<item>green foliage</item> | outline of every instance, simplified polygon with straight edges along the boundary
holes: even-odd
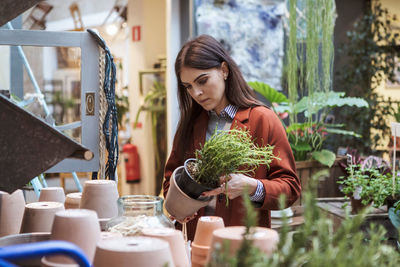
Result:
[[[372,203],[374,207],[379,207],[383,205],[388,197],[392,195],[392,176],[390,173],[384,174],[377,168],[362,168],[361,165],[352,165],[347,168],[349,175],[340,177],[338,183],[342,185],[341,191],[347,196],[355,195],[356,198],[361,199],[362,203],[365,205]]]
[[[326,133],[349,134],[353,136],[358,136],[352,131],[340,130],[336,124],[331,131],[325,123],[325,118],[332,108],[344,106],[368,107],[368,103],[361,98],[345,97],[343,92],[332,92],[332,73],[334,49],[333,44],[333,33],[336,16],[335,2],[331,0],[289,0],[289,26],[287,48],[285,59],[285,78],[284,85],[289,90],[287,98],[279,92],[265,84],[258,82],[248,84],[271,102],[280,105],[271,107],[278,115],[289,112],[289,126],[284,125],[287,129],[288,138],[296,160],[304,160],[314,158],[324,165],[332,166],[335,154],[327,150],[322,151],[324,142],[326,138]],[[303,40],[299,40],[299,32],[303,33]],[[298,18],[298,12],[306,15]],[[300,123],[304,117],[306,122]]]
[[[312,154],[312,158],[316,160],[329,167],[330,168],[334,164],[336,157],[336,155],[332,152],[328,150],[324,149],[320,150],[322,151],[314,151]]]
[[[356,266],[364,267],[387,266],[400,266],[400,255],[396,249],[390,246],[385,243],[385,229],[381,226],[370,225],[369,230],[363,231],[359,228],[365,223],[365,219],[368,209],[355,216],[350,216],[348,213],[339,228],[334,231],[333,221],[327,217],[325,213],[321,211],[317,204],[316,195],[316,183],[321,175],[328,175],[327,170],[323,173],[319,173],[313,176],[310,186],[303,194],[305,200],[304,223],[294,232],[288,232],[290,231],[286,220],[280,232],[280,242],[277,251],[272,255],[268,257],[250,244],[253,248],[248,248],[248,244],[242,246],[246,246],[244,250],[239,250],[237,254],[232,257],[229,253],[229,247],[226,243],[213,254],[209,266],[223,266],[236,267],[243,266],[250,267],[267,266],[271,267],[292,266],[331,266],[335,267]],[[256,225],[254,221],[245,226],[249,228]],[[254,208],[251,205],[245,204],[246,210]],[[248,251],[244,255],[243,251]],[[245,260],[250,258],[250,262]],[[241,264],[245,261],[245,265]]]
[[[273,155],[273,146],[268,145],[258,146],[254,143],[248,130],[240,129],[232,129],[228,131],[215,131],[213,135],[207,140],[201,148],[195,152],[196,160],[196,168],[198,171],[193,178],[199,183],[211,188],[215,188],[219,186],[220,182],[219,178],[223,175],[228,175],[232,173],[244,173],[249,174],[254,172],[261,164],[269,166],[273,159],[279,159]]]
[[[282,93],[271,87],[267,84],[262,82],[256,82],[248,82],[249,86],[266,98],[266,99],[272,103],[280,103],[284,102],[287,103],[288,101],[287,97]]]
[[[129,101],[128,96],[124,95],[117,95],[116,93],[115,98],[115,102],[117,110],[117,117],[118,123],[120,127],[123,126],[126,121],[124,123],[123,119],[125,114],[129,112]],[[125,87],[124,90],[126,90]]]
[[[341,108],[336,115],[337,120],[344,123],[351,129],[356,129],[362,135],[362,139],[355,138],[350,136],[339,136],[339,139],[331,140],[333,145],[350,143],[364,154],[370,154],[375,147],[382,145],[386,145],[384,142],[386,137],[390,136],[390,126],[384,118],[393,113],[391,98],[385,99],[380,95],[376,91],[377,86],[387,79],[395,83],[396,57],[400,56],[400,51],[395,48],[400,41],[399,33],[392,33],[391,26],[394,17],[390,15],[387,9],[382,8],[380,1],[371,1],[371,8],[368,4],[364,15],[355,22],[353,30],[347,32],[347,42],[343,44],[340,53],[341,58],[345,58],[346,62],[341,67],[337,74],[337,86],[340,90],[345,91],[347,96],[355,96],[363,98],[369,103],[369,110],[360,110],[350,107]]]

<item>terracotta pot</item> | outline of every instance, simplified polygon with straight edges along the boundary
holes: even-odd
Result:
[[[82,195],[82,193],[80,192],[73,192],[75,193],[70,193],[66,195],[65,204],[64,202],[65,209],[79,209],[80,207],[80,203]]]
[[[112,266],[125,267],[129,267],[136,266],[134,267],[163,266],[174,266],[168,242],[156,238],[144,237],[125,237],[106,240],[102,240],[98,242],[95,256],[93,266],[100,267],[108,267]]]
[[[211,246],[204,246],[198,245],[194,243],[191,244],[191,248],[192,258],[194,254],[195,255],[203,257],[207,257],[209,253],[210,247]]]
[[[206,266],[207,262],[207,256],[203,256],[197,255],[192,253],[192,257],[191,259],[192,263],[192,267],[194,263],[195,265],[199,266],[204,266],[202,267]]]
[[[170,186],[165,201],[165,207],[168,213],[176,219],[178,220],[182,220],[187,217],[192,215],[196,212],[201,208],[207,206],[210,201],[211,201],[212,197],[208,197],[196,199],[194,199],[185,194],[178,186],[176,183],[176,177],[178,177],[182,174],[183,170],[183,165],[174,171],[171,177],[170,182]]]
[[[193,244],[199,245],[202,246],[210,246],[211,244],[213,231],[217,229],[224,228],[224,222],[222,218],[221,217],[213,216],[203,216],[199,218],[196,228],[195,236],[194,237]]]
[[[142,230],[142,234],[145,236],[153,237],[157,238],[162,239],[168,242],[170,247],[173,259],[175,266],[180,267],[186,267],[190,266],[188,256],[186,250],[186,244],[184,240],[182,232],[178,230],[167,228],[147,228]]]
[[[203,192],[212,190],[214,188],[210,188],[202,185],[196,182],[191,176],[188,170],[187,169],[187,164],[196,160],[194,158],[190,158],[185,161],[183,168],[182,174],[176,177],[176,182],[180,189],[186,194],[190,197],[194,199],[198,199]]]
[[[109,219],[113,217],[117,216],[118,212],[117,201],[119,196],[116,183],[111,180],[90,180],[85,182],[83,190],[80,204],[80,208],[84,209],[88,209],[96,211],[99,219]]]
[[[56,212],[50,238],[52,240],[61,240],[68,241],[75,244],[84,251],[89,261],[92,262],[93,260],[96,248],[96,244],[100,239],[100,228],[96,212],[91,210],[79,209],[68,209],[68,210]],[[65,256],[52,256],[46,258],[47,263],[53,264],[54,263],[71,264],[75,263],[75,261]]]
[[[228,240],[230,247],[230,254],[234,255],[240,247],[243,240],[243,233],[245,233],[245,226],[232,226],[215,230],[213,233],[212,243],[208,259],[209,260],[215,248],[216,243],[222,246],[224,240]],[[255,227],[254,232],[249,239],[253,240],[253,245],[260,249],[260,250],[270,256],[276,249],[279,241],[279,237],[278,233],[274,230],[268,228],[260,227]]]
[[[59,202],[64,204],[65,200],[65,196],[64,189],[61,187],[45,187],[47,188],[42,188],[40,192],[39,201],[40,202],[44,201]]]
[[[43,232],[51,232],[53,222],[56,212],[64,210],[64,205],[59,202],[34,202],[26,205],[22,222],[21,229],[20,233]]]
[[[0,237],[8,235],[17,234],[20,232],[21,225],[23,217],[25,206],[25,201],[22,190],[16,190],[11,194],[5,193],[7,192],[0,191]]]

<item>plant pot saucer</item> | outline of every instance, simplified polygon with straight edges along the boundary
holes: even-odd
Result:
[[[207,206],[210,201],[211,201],[213,197],[201,197],[198,199],[194,199],[189,196],[181,190],[177,184],[176,180],[181,176],[184,171],[184,167],[181,166],[174,170],[170,180],[170,185],[165,201],[165,207],[168,213],[172,216],[179,221],[181,221],[187,217],[191,216],[201,208]]]
[[[184,192],[190,197],[194,199],[198,199],[201,198],[201,194],[204,192],[209,191],[213,189],[202,185],[198,183],[192,178],[187,169],[187,163],[188,163],[195,160],[194,158],[190,158],[185,161],[183,168],[182,174],[176,177],[176,182],[180,189]]]

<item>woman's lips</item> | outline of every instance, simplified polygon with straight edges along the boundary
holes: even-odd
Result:
[[[200,103],[202,104],[209,100],[209,98],[203,100],[199,100]]]

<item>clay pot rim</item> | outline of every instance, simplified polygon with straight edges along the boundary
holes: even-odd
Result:
[[[100,186],[107,185],[116,184],[115,181],[111,180],[100,179],[96,180],[89,180],[85,181],[85,185],[88,184],[86,185],[95,186]]]
[[[81,218],[91,215],[92,217],[93,213],[96,217],[97,219],[97,212],[92,210],[86,209],[64,209],[66,210],[61,210],[56,212],[55,216],[66,218]]]
[[[199,218],[199,222],[200,221],[208,223],[220,222],[222,221],[223,223],[223,218],[219,216],[202,216]]]
[[[50,201],[41,201],[37,202],[32,202],[25,205],[26,208],[31,209],[40,209],[38,208],[45,209],[50,209],[55,208],[64,207],[64,204],[60,202]]]
[[[49,187],[44,187],[39,190],[44,191],[42,190],[47,191],[51,189],[53,190],[54,189],[62,189],[60,190],[64,191],[64,189],[65,188],[56,186],[53,186]]]

